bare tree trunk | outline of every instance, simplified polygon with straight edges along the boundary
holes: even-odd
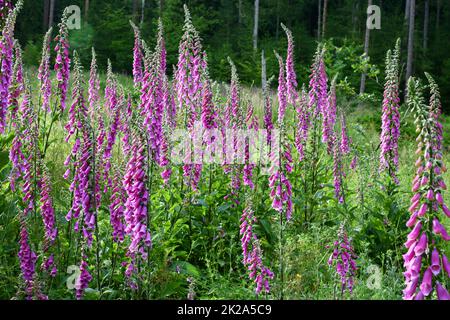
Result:
[[[408,25],[409,18],[410,6],[410,0],[406,0],[405,9],[405,21]]]
[[[88,18],[89,12],[90,2],[89,0],[85,0],[85,6],[84,10],[85,20],[86,24],[88,22]]]
[[[141,0],[141,16],[140,23],[142,24],[144,23],[145,13],[145,0]]]
[[[265,92],[267,85],[267,79],[266,62],[264,50],[262,50],[261,57],[262,70],[261,77],[263,93],[265,93]]]
[[[426,51],[428,46],[428,39],[429,21],[429,0],[425,0],[425,5],[424,12],[425,10],[424,17],[424,22],[423,41],[423,47],[424,51]]]
[[[366,27],[364,50],[364,56],[367,58],[369,54],[370,34],[370,28]],[[361,74],[360,92],[361,96],[365,92],[367,73],[365,69],[362,75]],[[372,0],[368,0],[368,6],[371,6],[372,4]]]
[[[323,16],[322,23],[322,39],[326,38],[325,37],[326,24],[327,16],[327,8],[328,0],[324,0]]]
[[[43,19],[43,27],[45,33],[49,28],[49,15],[50,5],[49,0],[44,0],[44,4]]]
[[[50,28],[51,27],[53,26],[54,18],[54,12],[55,4],[55,0],[50,0],[50,5],[49,16],[49,20],[48,24]]]
[[[321,31],[321,21],[322,5],[322,0],[318,0],[318,24],[317,37],[318,41],[320,41]]]
[[[256,51],[258,47],[258,29],[259,11],[259,0],[255,0],[254,7],[255,5],[254,12],[254,20],[253,39],[253,47],[254,51]]]
[[[410,80],[409,79],[412,75],[413,70],[414,48],[414,40],[415,18],[415,0],[410,0],[410,11],[409,26],[408,47],[407,60],[406,81]]]

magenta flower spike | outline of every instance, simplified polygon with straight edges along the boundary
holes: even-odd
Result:
[[[133,53],[133,75],[134,85],[136,89],[140,89],[141,84],[143,77],[143,60],[142,43],[139,29],[131,20],[130,23],[133,29],[135,39]]]
[[[22,50],[19,45],[18,41],[15,41],[15,61],[13,71],[13,75],[12,82],[10,90],[9,99],[9,107],[11,114],[11,120],[15,120],[17,116],[18,111],[20,102],[19,101],[21,96],[24,92],[25,89],[24,76],[22,57]],[[13,121],[12,125],[14,126],[17,124]]]
[[[354,280],[357,270],[356,261],[357,257],[354,251],[351,241],[348,237],[345,228],[344,224],[341,224],[338,233],[338,240],[334,242],[333,247],[333,252],[328,260],[328,264],[332,267],[334,263],[336,273],[339,279],[341,286],[341,291],[342,295],[347,290],[350,294],[353,292]]]
[[[274,279],[274,274],[262,263],[262,251],[260,243],[257,236],[254,232],[254,225],[258,222],[254,214],[251,201],[249,199],[240,220],[241,224],[240,226],[241,244],[243,256],[243,265],[247,268],[250,280],[253,280],[256,286],[255,293],[258,295],[264,290],[266,294],[270,294],[270,289],[269,280]]]
[[[406,287],[403,298],[420,300],[425,299],[432,299],[436,296],[431,292],[436,291],[438,299],[446,296],[445,283],[439,282],[442,270],[448,274],[448,261],[444,254],[446,241],[450,241],[446,228],[441,224],[440,219],[446,216],[441,214],[441,208],[445,215],[441,186],[443,167],[442,160],[442,127],[439,122],[440,109],[439,90],[432,77],[426,74],[430,84],[431,96],[429,105],[427,106],[423,97],[422,88],[419,81],[411,78],[408,84],[408,105],[416,114],[417,131],[419,135],[417,139],[418,145],[416,166],[417,170],[413,183],[413,189],[414,195],[411,200],[412,205],[409,209],[411,216],[406,225],[412,229],[405,244],[409,251],[403,256],[404,260]],[[411,258],[413,253],[416,258]],[[417,283],[421,286],[417,289]],[[420,258],[421,264],[417,263]]]
[[[281,25],[287,36],[288,44],[286,62],[286,94],[287,102],[295,107],[298,98],[297,87],[298,86],[297,79],[295,71],[294,62],[294,41],[292,33],[283,23]]]
[[[54,68],[56,75],[58,92],[60,100],[60,106],[62,112],[66,109],[66,102],[69,82],[70,74],[70,65],[71,61],[69,55],[69,43],[67,22],[69,14],[68,10],[66,8],[63,14],[62,19],[59,25],[59,33],[55,40],[58,43],[55,47],[56,56],[56,60]]]
[[[42,109],[50,113],[50,100],[52,92],[52,86],[50,76],[50,68],[51,46],[50,48],[51,40],[52,28],[50,28],[46,34],[43,42],[41,62],[38,71],[38,78],[40,83],[40,87],[42,99]]]
[[[382,127],[380,139],[381,141],[380,168],[380,172],[387,170],[394,182],[398,184],[398,179],[396,175],[398,168],[398,142],[400,135],[400,121],[399,104],[400,100],[399,95],[399,70],[400,48],[400,41],[398,39],[394,52],[388,51],[386,61],[386,78],[382,111]]]
[[[8,14],[5,23],[5,25],[2,29],[2,36],[0,40],[0,61],[1,59],[0,74],[0,134],[5,132],[6,125],[6,120],[8,109],[9,109],[10,93],[13,78],[14,64],[13,58],[14,52],[14,38],[15,24],[18,12],[21,10],[23,4],[23,0],[19,0],[13,10],[7,10]]]

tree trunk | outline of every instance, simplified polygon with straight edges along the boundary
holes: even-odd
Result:
[[[414,40],[415,18],[415,0],[410,0],[410,7],[409,28],[408,45],[407,60],[406,81],[407,82],[412,75],[413,71],[414,48]]]
[[[89,0],[85,0],[85,5],[84,12],[85,18],[84,16],[85,20],[85,24],[86,23],[88,22],[88,18],[89,12],[90,2]]]
[[[255,0],[254,7],[255,5],[254,12],[254,20],[253,39],[253,47],[254,51],[256,51],[258,47],[258,29],[259,11],[259,0]]]
[[[318,0],[318,24],[317,37],[318,41],[320,41],[321,31],[321,20],[322,6],[322,0]]]
[[[423,41],[423,47],[424,51],[426,51],[428,46],[428,39],[429,21],[429,0],[425,0],[425,6],[424,11],[425,9],[424,18],[424,22]]]
[[[265,56],[264,50],[262,50],[261,57],[262,70],[261,77],[263,93],[266,93],[267,81],[267,80],[266,61]]]
[[[54,12],[55,4],[55,0],[50,0],[49,18],[48,26],[51,27],[53,26],[54,18]]]
[[[44,33],[45,31],[46,33],[49,28],[49,13],[50,5],[49,0],[44,0],[44,4],[43,19],[43,25]]]
[[[145,0],[142,0],[141,3],[141,16],[140,23],[142,24],[144,23],[145,13]]]
[[[405,9],[405,21],[408,25],[409,18],[410,4],[410,0],[406,0]]]
[[[364,54],[366,58],[369,56],[370,33],[370,29],[366,26],[365,40],[364,45]],[[365,69],[362,75],[361,74],[360,92],[361,96],[365,92],[367,73]],[[372,4],[372,0],[368,0],[368,6],[371,6]]]
[[[322,39],[326,38],[325,37],[326,24],[327,16],[327,8],[328,0],[324,0],[323,16],[322,23]]]

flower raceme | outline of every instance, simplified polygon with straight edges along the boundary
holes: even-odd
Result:
[[[55,40],[57,44],[54,49],[56,53],[56,60],[54,68],[56,72],[56,76],[58,92],[60,100],[60,108],[63,112],[66,108],[66,102],[69,82],[70,74],[70,67],[69,46],[68,31],[67,22],[69,13],[66,7],[64,11],[62,19],[59,25],[59,33]]]
[[[243,258],[242,262],[249,272],[249,278],[255,282],[256,285],[255,292],[258,296],[264,288],[266,294],[270,293],[269,279],[273,279],[274,275],[270,269],[265,266],[262,261],[262,252],[258,238],[253,229],[257,221],[252,208],[252,204],[249,199],[240,220],[240,225],[241,245],[243,254]]]
[[[399,182],[396,173],[398,169],[398,141],[400,136],[399,89],[399,70],[400,48],[400,38],[396,44],[395,50],[392,53],[389,49],[386,59],[386,78],[383,103],[382,108],[382,124],[380,140],[381,140],[380,167],[380,171],[388,171],[390,177],[398,184]]]
[[[6,125],[6,119],[8,110],[10,95],[10,91],[13,78],[13,74],[14,64],[13,60],[14,52],[14,35],[15,23],[18,12],[21,10],[23,2],[20,0],[12,11],[10,9],[6,19],[5,25],[2,29],[2,33],[0,41],[0,60],[1,62],[0,69],[0,134],[5,132]]]
[[[344,224],[342,224],[339,229],[338,236],[338,240],[334,242],[333,247],[333,252],[328,261],[328,263],[331,267],[334,263],[336,273],[340,281],[341,287],[341,294],[342,296],[347,289],[350,294],[353,292],[354,282],[354,278],[356,275],[357,270],[356,261],[356,256],[353,249],[351,242],[345,230]]]
[[[408,81],[408,97],[407,102],[410,108],[415,111],[418,136],[417,140],[418,146],[416,153],[418,157],[416,164],[417,169],[412,188],[414,195],[411,200],[409,211],[411,215],[407,223],[408,227],[412,229],[407,238],[405,245],[408,250],[403,256],[406,271],[404,272],[406,287],[403,291],[403,298],[416,300],[431,299],[449,300],[450,296],[442,279],[450,277],[448,259],[444,253],[445,243],[450,241],[450,237],[446,229],[441,223],[443,216],[441,212],[449,218],[450,213],[443,199],[442,192],[447,189],[442,176],[446,171],[442,155],[442,127],[439,121],[439,117],[441,110],[439,89],[431,76],[426,74],[430,84],[431,98],[428,106],[425,104],[420,81],[413,78]]]

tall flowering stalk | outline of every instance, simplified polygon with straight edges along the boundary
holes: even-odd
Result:
[[[305,156],[305,150],[308,139],[309,133],[310,121],[311,123],[310,116],[311,118],[310,110],[308,104],[308,95],[306,91],[305,87],[303,87],[299,100],[296,107],[297,117],[297,127],[296,131],[295,144],[297,151],[299,155],[299,160],[302,161]]]
[[[238,73],[234,63],[228,56],[228,61],[231,68],[231,79],[227,104],[225,108],[224,121],[224,126],[222,130],[224,137],[224,171],[230,175],[231,183],[231,189],[230,194],[226,196],[226,199],[232,199],[237,204],[239,203],[238,192],[241,187],[242,181],[243,166],[241,164],[245,158],[245,141],[242,141],[238,135],[239,130],[244,129],[244,120],[245,122],[241,101],[241,93]]]
[[[343,164],[343,159],[342,143],[335,133],[331,138],[332,143],[333,147],[333,181],[335,192],[335,196],[339,203],[345,203],[345,196],[343,183],[343,179],[345,175]]]
[[[192,22],[190,13],[186,5],[184,6],[185,16],[185,21],[183,29],[184,33],[179,46],[179,55],[174,82],[178,105],[177,109],[183,118],[185,126],[190,132],[191,140],[196,141],[201,138],[196,136],[196,123],[201,123],[200,119],[202,100],[202,93],[203,91],[201,78],[202,70],[204,66],[204,59],[200,37]],[[183,173],[186,182],[196,191],[201,173],[202,167],[200,163],[194,163],[193,158],[200,158],[199,155],[193,154],[191,150],[187,150],[185,156],[183,169]]]
[[[2,36],[0,40],[0,62],[1,60],[0,73],[0,134],[5,132],[6,126],[7,112],[9,107],[10,91],[13,78],[13,71],[14,63],[13,59],[14,53],[14,36],[15,24],[18,12],[21,10],[23,2],[19,0],[13,10],[9,12],[4,26],[2,30]]]
[[[18,253],[22,275],[24,282],[24,286],[27,300],[31,300],[34,294],[35,280],[36,273],[35,268],[37,257],[36,253],[32,250],[30,246],[29,235],[27,229],[26,220],[23,216],[21,220],[20,235],[20,248]]]
[[[13,71],[13,76],[11,85],[10,89],[9,100],[9,106],[11,114],[11,119],[13,120],[16,118],[17,112],[19,108],[19,100],[25,89],[23,66],[22,57],[22,50],[17,40],[15,42],[15,61]],[[13,126],[15,124],[13,121]]]
[[[56,60],[54,68],[56,72],[56,76],[58,92],[60,100],[60,108],[63,112],[66,108],[66,102],[69,82],[70,74],[70,65],[71,61],[69,55],[69,47],[68,30],[67,23],[69,15],[67,8],[66,8],[63,13],[62,19],[59,25],[59,33],[55,40],[58,43],[55,47],[56,56]]]
[[[288,44],[286,62],[286,80],[287,100],[289,104],[296,105],[298,97],[297,88],[298,85],[294,65],[294,40],[291,32],[283,23],[281,25],[287,36]]]
[[[105,175],[105,167],[104,156],[106,148],[105,145],[107,133],[105,127],[103,112],[100,106],[100,81],[98,73],[98,69],[95,50],[92,48],[92,56],[88,92],[88,99],[89,105],[88,110],[89,120],[92,125],[95,154],[95,180],[94,187],[96,200],[96,204],[100,204],[102,196],[101,188],[101,184]]]
[[[412,229],[407,238],[405,245],[408,250],[403,256],[404,262],[406,287],[403,292],[403,298],[417,300],[430,299],[449,300],[450,296],[446,288],[450,274],[450,265],[445,253],[446,242],[450,241],[450,236],[445,228],[441,223],[444,214],[450,218],[450,211],[444,202],[442,194],[447,188],[442,175],[447,171],[443,160],[442,139],[442,126],[438,120],[441,113],[440,95],[438,86],[430,75],[426,73],[430,86],[431,95],[428,107],[425,103],[420,82],[412,77],[408,83],[408,97],[407,102],[411,109],[415,111],[418,136],[417,140],[418,144],[416,165],[417,169],[416,176],[413,181],[411,205],[409,209],[411,216],[407,223],[408,227]]]
[[[150,232],[147,227],[148,221],[148,204],[149,194],[147,188],[147,181],[148,177],[146,171],[148,165],[145,146],[141,137],[136,133],[133,138],[132,148],[125,175],[123,181],[123,187],[126,193],[126,200],[124,205],[125,209],[124,213],[125,229],[125,233],[130,237],[131,241],[127,253],[129,260],[126,264],[127,268],[125,273],[132,288],[137,288],[137,284],[134,282],[133,277],[137,271],[137,264],[140,257],[145,261],[147,257],[146,248],[150,249],[152,245]]]
[[[346,155],[350,153],[350,143],[349,138],[347,132],[347,126],[345,116],[343,113],[341,113],[340,118],[341,129],[340,140],[340,152],[344,155]]]
[[[389,175],[393,179],[395,183],[399,183],[396,173],[398,169],[398,142],[400,135],[400,121],[399,104],[400,100],[399,95],[399,70],[400,48],[400,38],[396,44],[395,50],[392,53],[389,49],[386,59],[386,78],[382,111],[382,124],[380,140],[381,140],[380,167],[380,172],[387,170]]]
[[[287,221],[291,220],[293,210],[292,193],[292,185],[288,177],[293,169],[293,159],[291,153],[291,146],[289,140],[288,142],[286,127],[284,122],[287,105],[287,93],[284,61],[275,51],[279,64],[278,108],[278,116],[277,127],[279,136],[274,138],[277,140],[272,141],[270,157],[271,165],[269,172],[269,180],[270,196],[272,200],[272,208],[279,212],[280,233],[279,240],[280,275],[281,289],[281,300],[284,296],[284,240],[283,236],[284,226],[284,214]]]
[[[143,53],[142,42],[139,28],[131,21],[130,22],[130,23],[133,29],[135,39],[133,53],[133,75],[134,85],[136,89],[140,89],[142,80],[143,78],[143,58],[144,60]]]
[[[247,129],[249,133],[249,137],[246,137],[245,146],[244,164],[245,163],[243,170],[243,181],[244,185],[248,186],[252,189],[254,189],[255,185],[252,179],[253,177],[253,172],[256,166],[254,160],[250,151],[253,147],[255,143],[254,138],[255,137],[254,133],[257,133],[259,129],[258,117],[254,114],[254,108],[253,104],[249,101],[246,118]]]
[[[330,257],[328,261],[329,266],[334,266],[336,274],[339,279],[341,292],[342,297],[346,290],[351,294],[353,291],[354,283],[354,279],[356,275],[357,270],[356,261],[357,257],[352,246],[351,240],[348,237],[344,224],[341,224],[338,234],[338,239],[334,242],[333,247],[333,252]]]
[[[264,288],[266,294],[270,294],[270,287],[269,280],[273,279],[274,275],[271,270],[264,265],[262,261],[262,250],[257,236],[254,232],[254,226],[257,222],[252,206],[251,200],[248,200],[240,221],[241,225],[240,226],[241,244],[243,255],[243,264],[248,270],[250,279],[253,280],[256,285],[255,292],[258,296]],[[250,195],[246,198],[249,199]]]
[[[320,46],[319,46],[316,52],[311,70],[310,82],[309,84],[310,88],[309,95],[309,108],[314,116],[314,117],[321,116],[322,120],[322,142],[328,144],[333,130],[332,122],[332,118],[330,118],[330,113],[328,99],[328,80],[324,60],[325,48]]]
[[[42,109],[50,113],[50,99],[52,92],[52,87],[50,75],[50,59],[51,51],[50,44],[51,40],[52,28],[50,28],[44,37],[42,52],[41,62],[38,71],[38,77],[40,85],[42,104]]]
[[[97,227],[97,210],[95,180],[95,139],[89,117],[89,112],[84,95],[84,85],[83,70],[77,54],[75,51],[74,56],[74,84],[72,95],[72,102],[69,112],[69,118],[66,127],[68,134],[66,138],[67,143],[74,135],[75,139],[71,152],[64,163],[68,168],[63,178],[68,179],[72,171],[72,180],[69,189],[73,194],[72,205],[66,217],[67,221],[75,220],[74,229],[77,232],[81,232],[82,236],[81,244],[82,250],[82,255],[80,267],[81,277],[76,287],[76,298],[80,299],[91,278],[88,272],[87,259],[85,253],[91,246],[93,241],[93,234]],[[99,271],[100,273],[99,265],[97,265],[97,281],[100,282]],[[99,240],[97,235],[97,251]]]
[[[284,64],[282,58],[276,53],[275,53],[279,61],[280,71],[278,93],[279,104],[278,115],[278,131],[279,129],[278,145],[272,147],[271,157],[272,165],[270,169],[269,186],[271,189],[272,207],[277,211],[286,215],[287,220],[291,219],[293,209],[292,202],[292,186],[287,176],[292,172],[292,167],[293,161],[291,153],[291,148],[286,136],[286,129],[284,123],[285,112],[287,107],[286,92],[286,86],[284,70]]]

